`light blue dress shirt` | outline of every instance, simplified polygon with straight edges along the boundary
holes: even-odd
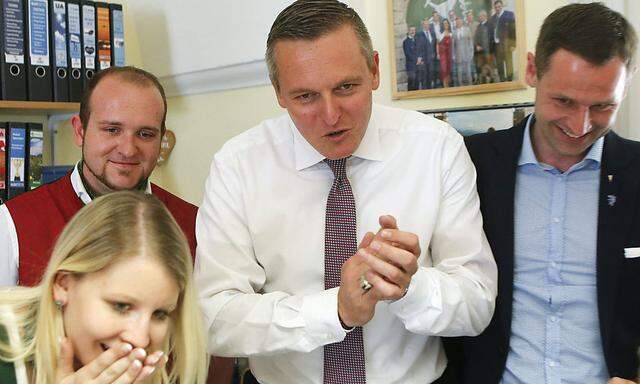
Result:
[[[583,160],[563,173],[554,167],[537,161],[530,138],[531,116],[525,130],[522,150],[518,163],[515,193],[515,207],[514,234],[515,238],[513,308],[509,353],[502,383],[507,384],[517,383],[576,384],[605,383],[608,377],[601,341],[597,305],[596,270],[597,224],[600,167],[604,138],[600,138],[592,146]]]

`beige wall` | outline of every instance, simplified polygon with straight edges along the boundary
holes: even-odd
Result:
[[[166,125],[176,133],[177,143],[169,161],[154,172],[153,180],[185,199],[199,205],[202,199],[203,188],[213,154],[230,138],[266,119],[284,113],[276,103],[272,88],[264,86],[251,88],[191,96],[169,98],[168,121]],[[378,0],[365,2],[365,17],[376,49],[380,52],[382,80],[381,86],[374,96],[376,102],[411,109],[427,109],[460,107],[533,101],[534,95],[532,89],[483,94],[395,101],[391,99],[391,83],[390,44],[388,36],[388,21],[386,1]],[[533,49],[538,30],[545,16],[554,9],[565,4],[565,0],[550,0],[540,1],[526,0],[525,5],[527,51]],[[135,20],[128,19],[126,24],[127,42],[127,62],[144,67],[144,58],[140,57],[140,47],[135,30]],[[57,158],[75,160],[78,155],[71,150],[69,130],[61,129],[60,140],[66,144],[61,147]]]
[[[177,133],[177,145],[169,162],[158,169],[156,173],[165,187],[186,199],[199,205],[202,199],[204,181],[207,177],[212,156],[226,140],[255,125],[265,118],[274,117],[284,112],[277,106],[272,87],[258,87],[246,89],[193,96],[176,97],[169,100],[168,126]],[[386,2],[379,0],[366,2],[365,16],[375,48],[380,52],[382,80],[381,86],[375,94],[375,102],[411,109],[430,109],[523,102],[533,101],[533,90],[523,90],[484,94],[395,101],[391,100],[391,83],[390,44],[388,36],[388,19]],[[530,1],[525,1],[526,35],[527,49],[531,50],[535,44],[536,33],[544,17],[554,9],[567,3],[560,0]]]

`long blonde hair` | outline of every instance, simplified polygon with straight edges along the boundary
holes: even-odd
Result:
[[[18,346],[0,341],[0,359],[7,361],[25,360],[30,367],[34,384],[54,383],[60,349],[59,340],[64,335],[61,312],[55,305],[52,294],[56,273],[66,271],[78,276],[99,271],[124,258],[145,254],[156,258],[174,278],[180,288],[179,303],[174,316],[174,321],[163,351],[172,358],[170,372],[165,368],[155,373],[151,382],[155,384],[178,383],[205,383],[208,363],[202,322],[192,278],[192,261],[187,241],[178,225],[162,203],[153,196],[139,192],[122,191],[112,193],[96,199],[77,213],[64,229],[55,245],[50,262],[40,285],[32,288],[17,288],[0,290],[0,304],[11,309],[24,343]]]

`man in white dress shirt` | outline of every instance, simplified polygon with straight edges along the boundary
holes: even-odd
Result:
[[[209,333],[210,351],[222,356],[249,356],[250,368],[260,383],[430,383],[439,378],[447,362],[438,336],[475,335],[483,330],[492,316],[496,291],[496,268],[482,228],[473,167],[460,136],[449,125],[419,113],[373,105],[371,92],[379,86],[379,60],[362,20],[351,8],[335,0],[306,0],[293,3],[278,15],[267,40],[267,62],[278,102],[289,113],[279,118],[268,120],[229,141],[214,157],[196,224],[197,243],[196,279]],[[327,164],[346,160],[346,176],[355,210],[354,236],[360,243],[341,266],[338,286],[326,289],[328,267],[333,262],[324,253],[342,245],[331,240],[329,228],[332,187],[338,179]],[[342,345],[360,333],[360,344],[335,360],[334,348]],[[356,355],[365,357],[355,365]]]

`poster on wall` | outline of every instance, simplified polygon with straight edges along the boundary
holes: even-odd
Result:
[[[389,38],[391,42],[392,70],[393,99],[414,98],[499,91],[525,88],[524,76],[525,62],[524,9],[523,0],[388,0],[389,14]]]

